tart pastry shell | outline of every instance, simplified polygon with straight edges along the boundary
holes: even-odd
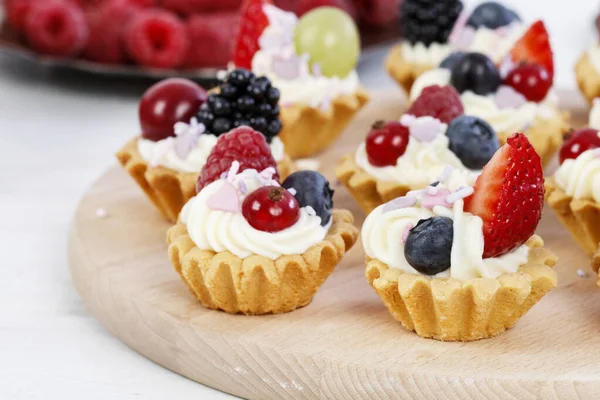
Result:
[[[359,89],[352,95],[341,96],[332,100],[330,107],[325,110],[307,105],[300,104],[281,107],[280,117],[283,126],[279,136],[285,145],[286,153],[294,159],[308,157],[325,149],[335,141],[343,132],[353,118],[369,100],[369,95],[365,90]]]
[[[385,67],[388,73],[401,87],[405,89],[406,93],[409,93],[413,84],[417,78],[425,72],[437,67],[433,65],[417,64],[407,62],[404,58],[402,52],[402,45],[396,45],[391,50],[385,62]]]
[[[205,307],[233,314],[248,314],[252,315],[289,312],[309,304],[314,294],[330,275],[346,253],[355,243],[358,237],[358,230],[353,224],[354,220],[352,214],[345,210],[334,210],[332,224],[325,239],[302,254],[281,256],[275,260],[256,255],[242,259],[229,252],[216,253],[212,251],[199,249],[191,239],[184,224],[179,223],[169,229],[167,235],[169,258],[174,268],[191,292]]]
[[[183,172],[160,166],[153,167],[139,154],[137,143],[139,136],[130,141],[115,154],[117,158],[123,167],[136,182],[151,201],[166,219],[173,223],[177,221],[179,213],[187,201],[196,195],[196,183],[199,173]],[[278,162],[277,167],[282,180],[296,170],[295,165],[289,156],[285,155],[283,159]]]
[[[433,278],[423,275],[414,274],[391,268],[376,259],[367,259],[366,278],[394,318],[400,322],[405,328],[416,332],[419,336],[444,341],[470,341],[493,337],[512,327],[523,315],[557,284],[557,275],[551,267],[556,263],[556,255],[543,247],[543,240],[534,234],[527,243],[530,248],[528,261],[514,273],[502,275],[495,279],[481,278],[462,281],[451,278]]]
[[[593,99],[600,96],[600,73],[597,72],[590,60],[587,50],[579,59],[576,64],[575,69],[576,80],[581,91],[591,105]]]

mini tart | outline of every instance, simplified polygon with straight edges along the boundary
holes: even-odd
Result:
[[[358,204],[362,211],[367,215],[380,205],[399,197],[406,195],[409,191],[418,188],[412,188],[393,181],[385,181],[379,180],[362,169],[355,161],[355,156],[353,152],[343,157],[338,164],[335,171],[336,177],[347,189]]]
[[[359,89],[352,95],[339,96],[333,100],[328,110],[324,111],[319,108],[300,104],[288,106],[282,106],[280,116],[283,126],[279,136],[285,146],[286,153],[294,159],[307,157],[322,151],[341,135],[355,115],[369,100],[369,95],[365,90]]]
[[[550,177],[545,180],[546,191],[545,196],[546,201],[556,214],[559,220],[567,229],[582,249],[590,256],[596,255],[597,249],[600,242],[600,204],[588,199],[575,199],[567,194],[557,185],[555,179]]]
[[[116,156],[123,167],[137,183],[156,207],[166,219],[173,223],[177,221],[179,213],[187,201],[196,195],[196,183],[199,173],[181,172],[161,166],[151,167],[145,159],[139,153],[137,144],[139,136],[128,142],[124,147],[117,152]],[[281,180],[296,170],[294,163],[289,156],[285,155],[283,159],[277,165]]]
[[[600,73],[598,73],[592,64],[589,58],[587,50],[579,59],[575,67],[575,73],[577,82],[580,89],[588,101],[590,104],[593,99],[600,96]]]
[[[524,133],[527,137],[532,145],[540,156],[543,165],[547,165],[552,159],[562,145],[564,136],[569,132],[570,128],[569,120],[571,115],[567,112],[557,112],[556,115],[548,119],[538,117]],[[512,131],[510,132],[497,132],[501,145],[505,144],[507,139],[516,132]]]
[[[551,267],[556,264],[556,255],[543,247],[543,240],[535,234],[526,243],[530,248],[528,260],[526,264],[520,266],[516,273],[502,275],[496,279],[481,278],[462,281],[452,278],[433,278],[423,275],[405,273],[398,269],[391,268],[376,259],[367,258],[366,277],[372,287],[381,298],[393,317],[406,328],[415,332],[422,337],[446,341],[470,341],[493,337],[512,327],[523,315],[557,284],[557,276]]]
[[[191,239],[184,224],[179,223],[168,230],[167,237],[169,258],[176,271],[195,297],[207,308],[219,310],[234,314],[261,314],[289,312],[308,304],[318,289],[329,276],[345,254],[355,243],[358,237],[358,230],[353,224],[354,219],[351,213],[345,210],[333,210],[332,224],[327,235],[323,241],[311,247],[302,254],[281,256],[275,260],[256,255],[242,259],[229,252],[216,253],[212,251],[199,249]]]
[[[392,48],[385,62],[385,66],[388,73],[400,86],[404,88],[407,93],[409,93],[412,86],[416,79],[423,73],[436,67],[435,65],[416,64],[408,62],[404,59],[402,52],[402,45],[398,44]]]

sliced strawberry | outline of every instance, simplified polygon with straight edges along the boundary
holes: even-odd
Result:
[[[251,69],[252,58],[259,48],[258,40],[263,31],[268,25],[268,19],[263,10],[264,5],[268,4],[272,4],[272,0],[245,0],[241,10],[241,16],[236,36],[234,42],[232,59],[236,67],[241,68]]]
[[[465,204],[465,210],[480,217],[483,221],[484,249],[483,258],[495,257],[504,254],[525,243],[534,233],[541,217],[544,194],[544,177],[540,158],[524,134],[518,133],[508,139],[507,143],[498,151],[484,168],[477,180],[474,189],[474,194],[467,198]]]
[[[554,67],[552,50],[549,39],[549,35],[543,22],[539,20],[532,24],[525,34],[516,42],[510,53],[513,62],[518,63],[522,62],[531,63],[535,63],[543,66],[550,75],[552,80],[554,76]]]

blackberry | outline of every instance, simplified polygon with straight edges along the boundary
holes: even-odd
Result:
[[[463,3],[459,0],[403,0],[401,7],[401,21],[403,37],[412,44],[420,42],[427,46],[433,43],[446,43],[449,35],[458,17],[463,9]]]
[[[205,133],[218,136],[240,126],[249,126],[263,134],[268,143],[281,131],[282,126],[279,116],[280,111],[278,104],[280,97],[279,90],[271,86],[270,80],[265,77],[257,77],[250,71],[243,69],[236,69],[230,73],[226,80],[220,83],[218,92],[209,95],[207,102],[202,105],[197,115],[198,121],[206,126]]]

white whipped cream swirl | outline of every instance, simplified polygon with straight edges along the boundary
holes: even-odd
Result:
[[[153,141],[139,137],[137,144],[138,151],[143,159],[154,166],[161,166],[184,173],[193,173],[200,172],[213,148],[217,144],[218,136],[207,134],[201,134],[195,145],[189,152],[185,158],[181,158],[176,152],[175,147],[169,144],[174,138],[170,137],[159,141]],[[282,160],[284,156],[284,147],[283,143],[278,137],[274,137],[270,145],[271,150],[274,158],[277,162]]]
[[[386,212],[386,204],[379,206],[369,214],[363,225],[361,235],[363,245],[368,256],[407,273],[420,274],[409,264],[404,255],[404,239],[408,230],[417,225],[419,220],[439,216],[447,217],[453,219],[453,241],[451,253],[451,264],[450,268],[432,277],[451,277],[462,281],[478,278],[495,278],[503,274],[516,272],[520,266],[527,262],[529,247],[523,245],[510,252],[498,257],[483,259],[484,239],[482,230],[483,222],[479,217],[463,211],[464,203],[462,199],[457,201],[449,208],[439,205],[435,206],[431,209],[422,208],[419,204],[410,207],[398,208]],[[466,180],[462,178],[462,185],[460,177],[453,176],[448,184],[447,188],[452,191],[465,184]],[[453,175],[461,172],[454,170]]]
[[[257,75],[269,78],[273,86],[279,89],[281,105],[305,104],[310,106],[327,108],[333,99],[341,96],[354,94],[359,86],[358,74],[354,70],[347,77],[325,77],[316,70],[311,70],[309,66],[309,58],[307,54],[303,55],[296,54],[293,39],[293,33],[298,20],[294,14],[279,9],[271,5],[265,5],[264,9],[269,21],[269,25],[263,32],[259,40],[260,49],[255,54],[252,61],[252,71]]]
[[[233,184],[241,196],[240,201],[244,200],[240,192],[241,188],[248,193],[263,185],[255,176],[257,172],[253,170],[246,170],[236,175],[232,182],[225,179],[218,180],[207,186],[184,206],[180,216],[181,222],[187,226],[188,234],[199,249],[217,252],[228,251],[241,258],[246,258],[252,255],[259,255],[274,260],[283,255],[302,254],[312,246],[322,241],[326,236],[331,225],[331,221],[325,226],[321,226],[321,218],[309,207],[301,207],[299,220],[293,226],[278,232],[272,233],[260,231],[252,227],[246,220],[241,212],[225,211],[215,209],[210,207],[211,197],[221,190],[226,185]]]
[[[568,195],[576,199],[584,199],[593,200],[600,203],[600,149],[591,149],[582,153],[575,159],[566,159],[557,170],[554,177],[557,185]]]
[[[518,107],[507,106],[502,108],[498,105],[494,94],[483,96],[467,91],[460,95],[466,115],[476,116],[486,121],[499,133],[512,133],[527,130],[537,118],[548,119],[555,117],[558,112],[558,97],[551,89],[545,99],[539,103],[524,101]],[[432,85],[446,86],[450,84],[450,70],[438,68],[423,73],[415,82],[410,93],[410,102],[416,100],[425,88]]]

